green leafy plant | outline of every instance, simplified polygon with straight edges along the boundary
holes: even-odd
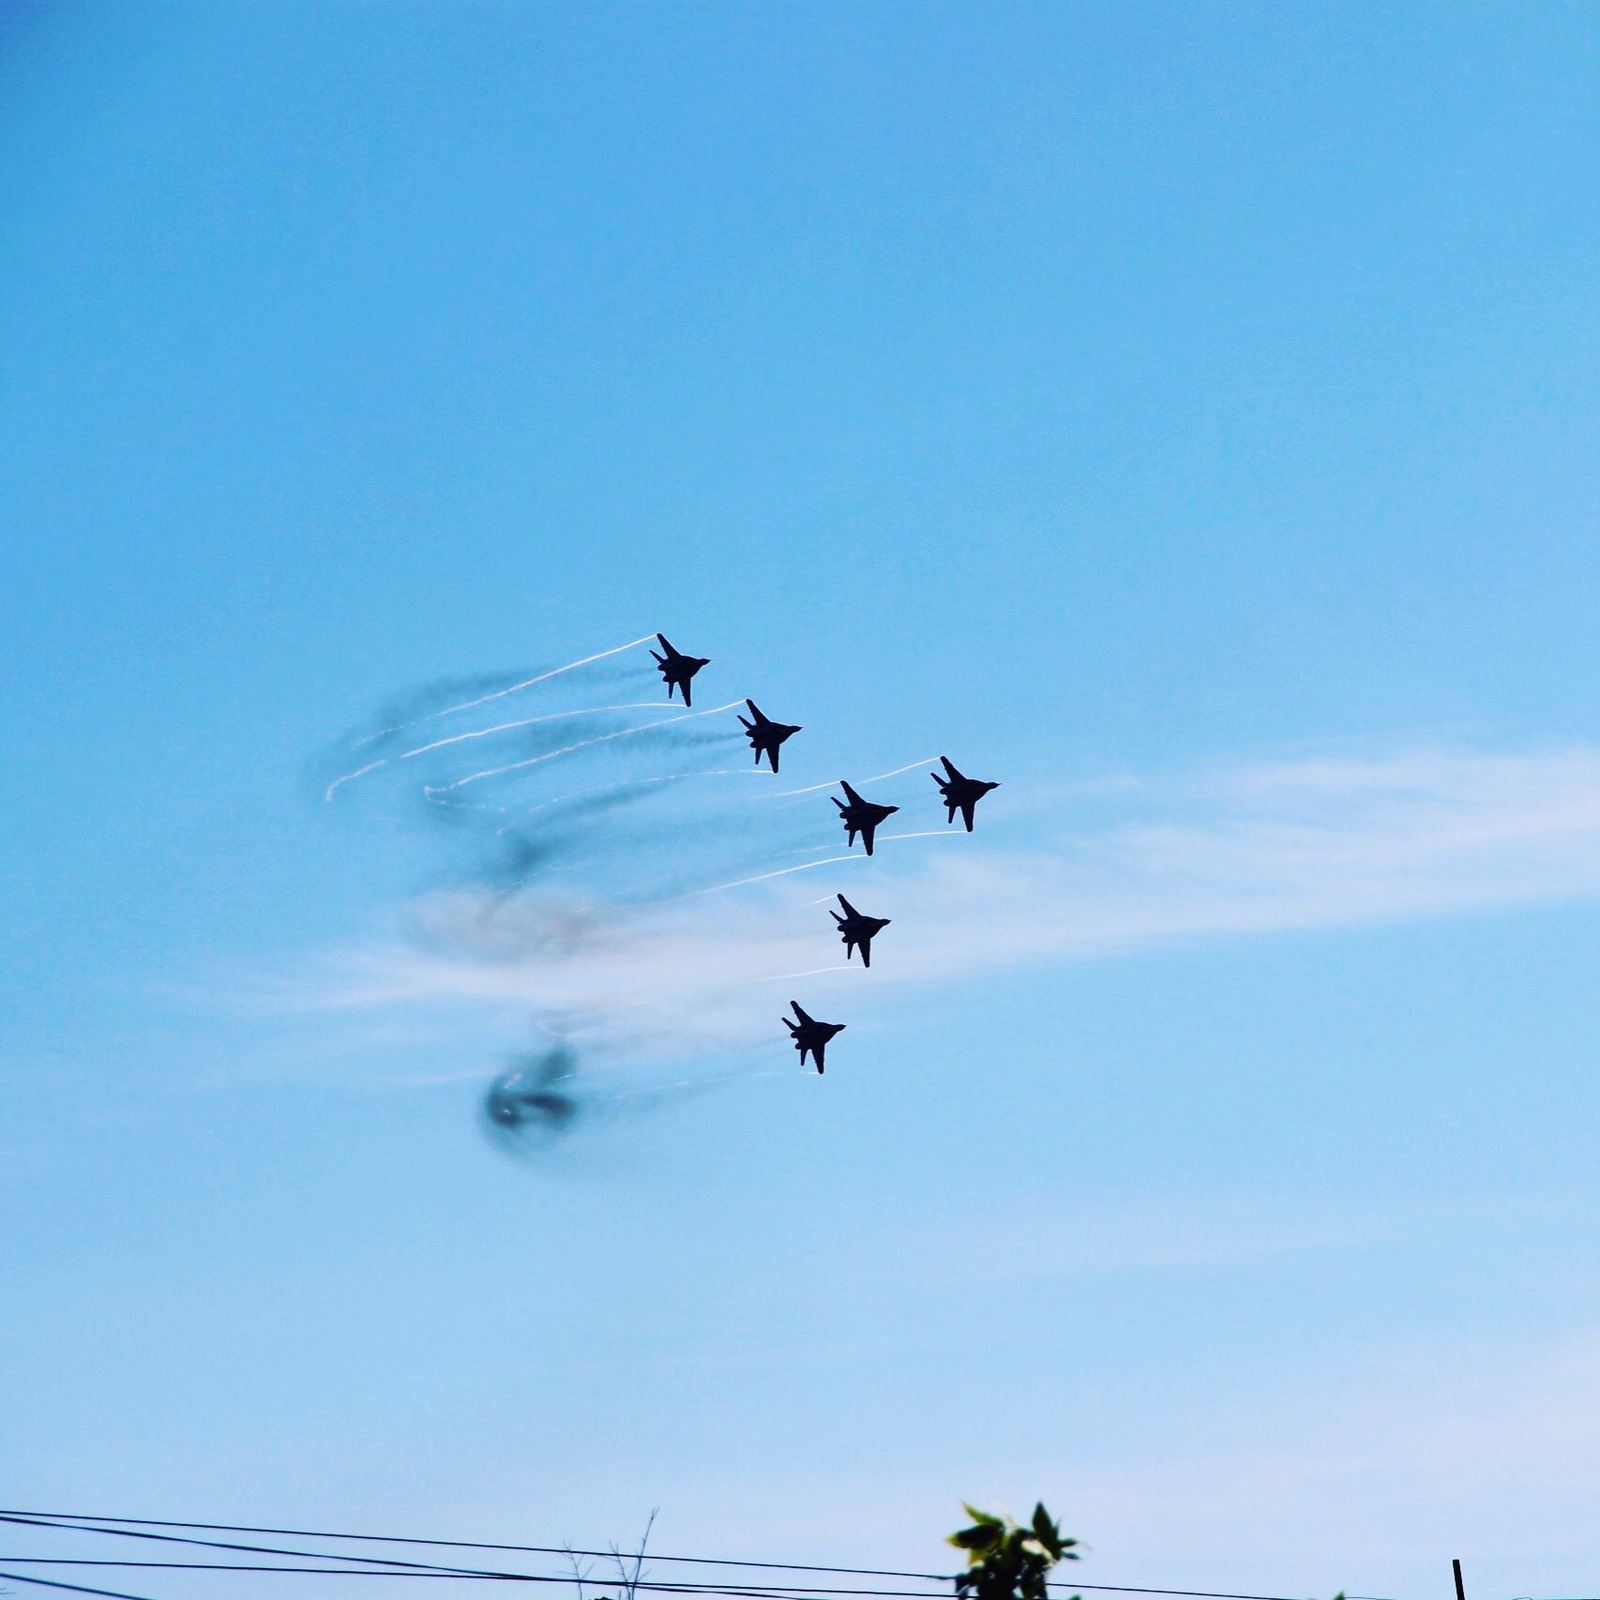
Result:
[[[983,1512],[964,1502],[964,1508],[974,1521],[950,1536],[946,1542],[967,1553],[968,1569],[954,1579],[959,1600],[1047,1600],[1047,1575],[1061,1560],[1077,1560],[1076,1539],[1062,1537],[1058,1523],[1052,1519],[1041,1502],[1035,1506],[1030,1525],[1020,1525],[1009,1517]]]

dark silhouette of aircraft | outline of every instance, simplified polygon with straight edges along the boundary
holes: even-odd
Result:
[[[979,799],[999,786],[998,782],[987,782],[966,777],[945,757],[940,757],[948,776],[943,778],[937,773],[931,774],[940,790],[943,801],[947,808],[947,823],[953,823],[958,809],[962,815],[968,832],[973,831],[973,809]]]
[[[862,837],[866,852],[869,856],[873,854],[875,828],[900,808],[874,803],[863,799],[848,783],[840,780],[848,802],[831,797],[841,813],[841,820],[847,831],[847,846],[853,846],[858,832]]]
[[[754,720],[738,716],[755,753],[755,762],[758,767],[763,753],[768,757],[772,771],[776,774],[779,769],[779,748],[789,737],[802,730],[799,725],[786,725],[768,719],[752,701],[747,699],[746,703]]]
[[[870,967],[870,941],[884,928],[890,925],[890,919],[871,917],[858,912],[843,895],[837,897],[846,915],[831,911],[846,947],[847,961],[855,947],[859,946],[864,967]]]
[[[795,1047],[800,1053],[802,1066],[806,1063],[807,1053],[812,1054],[818,1075],[824,1072],[824,1055],[827,1044],[838,1032],[843,1031],[846,1025],[821,1022],[810,1017],[796,1001],[790,1001],[791,1006],[799,1021],[792,1021],[786,1017],[782,1019],[789,1030]]]
[[[656,637],[665,651],[664,655],[655,651],[651,651],[666,684],[670,701],[674,687],[681,688],[685,707],[691,706],[691,680],[698,671],[709,663],[709,658],[696,658],[678,652],[663,635],[658,633]]]

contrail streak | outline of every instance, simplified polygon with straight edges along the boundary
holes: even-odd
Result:
[[[438,798],[437,792],[424,789],[424,798],[426,802],[435,806],[449,808],[460,811],[473,811],[502,816],[510,815],[504,806],[482,805],[470,802]],[[399,817],[389,817],[388,821],[400,821]]]
[[[651,633],[627,644],[604,651],[535,676],[508,687],[444,709],[431,715],[442,717],[473,708],[528,688],[580,667],[638,647],[649,642],[655,635]]]
[[[801,855],[810,854],[832,847],[827,844],[817,844],[804,846],[784,852],[789,855]]]
[[[657,710],[662,708],[662,702],[651,702],[580,708],[512,721],[439,739],[404,752],[394,759],[407,760],[444,747],[517,729],[549,722],[585,716],[634,710]]]
[[[702,777],[731,776],[747,776],[770,777],[769,773],[746,768],[733,769],[714,769],[655,775],[647,777],[613,781],[560,795],[526,808],[514,814],[507,812],[505,808],[483,808],[497,810],[512,819],[496,833],[503,834],[536,814],[579,800],[644,789],[652,785],[660,785]]]
[[[919,767],[924,766],[940,758],[932,757],[913,761],[884,773],[875,775],[858,781],[858,787],[892,778]],[[836,787],[840,780],[831,781],[790,790],[778,792],[773,798],[797,796]]]
[[[771,798],[792,797],[832,788],[836,786],[838,780],[831,780],[826,782],[795,789],[776,792]]]
[[[325,801],[330,800],[335,790],[344,784],[390,764],[391,760],[398,761],[410,759],[450,745],[543,723],[595,714],[611,713],[639,709],[660,709],[660,702],[579,708],[511,722],[440,739],[404,752],[393,758],[381,758],[333,780],[325,791]]]
[[[905,765],[884,773],[862,780],[863,784],[872,783],[896,776],[919,767],[926,766],[940,758],[930,757],[910,762]]]
[[[742,886],[808,870],[825,865],[848,861],[866,860],[866,856],[853,853],[788,867],[694,891],[678,898],[685,899]]]
[[[642,1089],[620,1091],[606,1096],[596,1096],[597,1103],[615,1103],[645,1095],[656,1095],[675,1089],[687,1089],[700,1090],[723,1083],[746,1081],[750,1079],[788,1075],[774,1069],[769,1068],[760,1070],[745,1070],[704,1078],[682,1079]]]
[[[760,982],[771,982],[786,981],[834,972],[853,970],[858,970],[846,963],[800,972],[780,974],[754,980]]]
[[[958,836],[957,832],[947,828],[905,833],[885,834],[877,836],[883,840],[902,840],[929,837],[953,838]]]
[[[324,796],[325,802],[331,801],[334,791],[344,783],[351,781],[388,764],[388,758],[382,758],[358,769],[335,779],[328,785]]]
[[[548,753],[472,774],[445,785],[426,788],[428,794],[446,793],[485,779],[528,768],[586,748],[624,738],[679,722],[722,713],[732,709],[743,702],[735,701],[699,712],[692,712],[666,718],[581,741]]]

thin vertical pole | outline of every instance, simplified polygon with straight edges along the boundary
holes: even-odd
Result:
[[[1466,1600],[1460,1559],[1452,1559],[1452,1566],[1456,1600]]]

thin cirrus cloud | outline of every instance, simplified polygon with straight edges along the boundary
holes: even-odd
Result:
[[[1011,793],[975,837],[840,861],[739,888],[688,895],[650,910],[531,891],[511,896],[472,889],[423,899],[410,908],[411,935],[336,954],[306,996],[316,1007],[389,1013],[449,1006],[538,1016],[549,1030],[613,1059],[694,1056],[770,1044],[777,1010],[791,997],[860,1007],[918,986],[1195,940],[1399,921],[1587,898],[1600,893],[1600,751],[1583,748],[1491,755],[1425,747],[1374,759],[1317,758],[1261,763],[1185,780],[1126,780],[1106,788],[1121,814],[1084,821],[1082,792],[1052,798]],[[893,923],[876,945],[871,973],[845,964],[823,904],[837,887]]]

